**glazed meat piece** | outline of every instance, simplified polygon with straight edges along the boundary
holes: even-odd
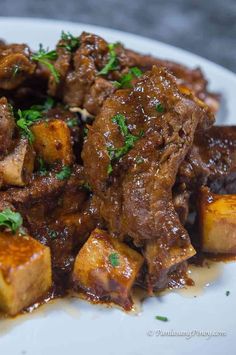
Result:
[[[164,69],[153,67],[152,71],[145,73],[132,89],[118,91],[105,101],[100,113],[89,131],[82,155],[87,176],[95,194],[99,205],[101,215],[108,223],[109,231],[117,234],[122,238],[129,235],[136,245],[144,246],[149,269],[149,279],[150,287],[155,287],[162,269],[168,269],[193,255],[194,251],[190,244],[189,236],[181,223],[173,205],[172,192],[179,166],[184,159],[193,142],[195,131],[199,124],[206,126],[212,122],[212,115],[194,101],[192,97],[182,94],[178,89],[174,77]],[[110,159],[132,138],[136,143],[132,145],[132,149],[128,151],[118,159]],[[126,128],[116,123],[117,116],[125,118]]]
[[[193,91],[197,97],[206,102],[215,113],[218,109],[219,96],[207,93],[207,82],[199,69],[192,70],[186,67],[173,62],[157,59],[150,56],[142,55],[126,49],[119,43],[114,46],[114,51],[116,59],[114,59],[115,67],[102,76],[101,71],[106,65],[111,57],[108,43],[100,37],[95,35],[84,32],[78,39],[80,44],[78,49],[72,54],[62,45],[62,41],[59,42],[57,48],[58,58],[55,63],[55,67],[60,75],[60,82],[56,83],[51,76],[49,83],[49,94],[58,97],[71,106],[76,106],[87,109],[90,114],[97,115],[105,99],[111,95],[116,89],[113,81],[119,81],[123,75],[128,73],[129,69],[133,67],[138,67],[144,71],[151,70],[152,66],[165,67],[169,69],[178,79],[178,85],[189,89]]]
[[[41,203],[41,205],[49,207],[51,203],[55,207],[57,204],[57,199],[64,191],[66,186],[70,184],[72,180],[74,184],[80,185],[84,183],[83,167],[77,166],[74,170],[69,180],[62,180],[58,179],[55,172],[51,172],[46,176],[41,176],[35,175],[32,180],[31,184],[23,189],[19,188],[10,188],[5,191],[0,191],[0,211],[9,206],[12,206],[21,212],[26,211],[22,214],[26,216],[29,211],[29,207],[35,204]]]
[[[232,194],[236,193],[235,181],[236,179],[236,127],[232,126],[214,126],[202,134],[201,132],[195,134],[194,144],[181,165],[178,173],[176,185],[185,187],[189,192],[196,192],[201,185],[208,185],[214,193]]]
[[[211,109],[214,113],[218,111],[219,107],[220,95],[207,92],[207,85],[208,83],[202,72],[200,68],[191,69],[181,64],[169,60],[165,60],[153,57],[149,55],[143,55],[139,53],[130,50],[126,50],[126,54],[133,60],[133,64],[139,68],[144,71],[151,70],[153,65],[164,67],[168,69],[177,79],[177,82],[179,86],[185,87],[192,91],[198,98],[206,103]]]
[[[8,103],[7,99],[5,97],[1,97],[3,98],[0,98],[0,158],[7,153],[12,145],[12,139],[14,131],[15,125],[15,121],[13,115],[12,110]]]
[[[30,59],[30,51],[29,47],[23,44],[15,44],[7,45],[3,43],[0,46],[0,89],[11,90],[16,88],[24,82],[28,77],[34,73],[36,66]]]

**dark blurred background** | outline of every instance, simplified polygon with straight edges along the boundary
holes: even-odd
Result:
[[[224,66],[236,72],[236,0],[120,0],[10,0],[0,0],[0,16],[23,16],[49,18],[67,20],[105,26],[147,36],[185,49],[200,55]]]

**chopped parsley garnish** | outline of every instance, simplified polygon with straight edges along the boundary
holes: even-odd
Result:
[[[56,178],[59,180],[64,180],[68,179],[71,175],[72,172],[70,167],[68,166],[64,166],[60,172],[56,174]]]
[[[15,77],[17,76],[20,71],[21,70],[19,65],[17,64],[15,64],[12,69],[12,76]]]
[[[84,127],[83,132],[83,136],[86,137],[87,137],[88,132],[88,128],[86,127]]]
[[[135,162],[138,164],[140,164],[144,162],[144,159],[142,157],[138,156],[135,158]]]
[[[43,113],[44,112],[46,112],[53,108],[54,104],[54,99],[50,97],[47,97],[47,98],[43,104],[40,104],[31,106],[31,109],[39,111]]]
[[[80,44],[79,38],[73,36],[70,32],[66,32],[62,31],[61,36],[61,40],[65,42],[62,44],[60,44],[60,47],[64,47],[68,52],[72,52],[79,48]]]
[[[14,233],[22,226],[23,220],[21,215],[20,214],[20,213],[12,211],[12,210],[8,208],[0,212],[0,226],[3,226],[10,229]]]
[[[87,190],[89,192],[93,191],[92,190],[91,185],[87,182],[86,181],[83,185],[83,188]]]
[[[58,233],[54,230],[49,229],[48,231],[48,235],[49,235],[51,240],[53,240],[57,238],[58,237]]]
[[[127,74],[124,74],[119,81],[115,81],[114,84],[117,88],[128,88],[132,87],[132,81],[134,78],[135,77],[139,78],[142,74],[142,71],[137,67],[132,67]]]
[[[48,171],[44,160],[42,159],[44,158],[38,157],[38,159],[39,169],[38,169],[40,177],[41,176],[46,176],[48,173]]]
[[[164,316],[157,316],[159,315],[155,316],[155,319],[166,322],[168,321],[168,318]]]
[[[162,104],[161,103],[157,103],[159,104],[156,104],[156,111],[160,113],[163,113],[164,112],[164,108]]]
[[[32,56],[32,60],[40,63],[49,69],[49,70],[57,83],[59,82],[59,78],[60,78],[58,71],[56,70],[54,66],[51,62],[56,60],[58,56],[55,50],[49,51],[48,49],[44,49],[41,43],[39,46],[39,51],[33,54]]]
[[[25,110],[21,110],[19,109],[16,114],[16,125],[20,128],[23,135],[28,138],[29,141],[32,145],[33,139],[34,141],[34,136],[29,127],[36,122],[42,118],[44,112],[48,111],[54,105],[54,101],[52,98],[48,97],[46,101],[41,105],[35,105],[33,106],[29,109]]]
[[[71,128],[78,126],[78,119],[77,118],[73,118],[71,119],[66,122],[68,127]]]
[[[116,267],[120,265],[119,256],[119,254],[117,253],[111,253],[108,258],[109,258],[109,260],[110,264],[114,267]]]
[[[108,154],[111,161],[108,167],[108,174],[109,174],[113,171],[111,163],[113,160],[117,160],[119,159],[131,150],[134,146],[135,142],[139,140],[143,135],[143,131],[137,136],[135,136],[130,133],[126,124],[126,120],[125,116],[121,114],[116,114],[112,119],[112,121],[118,125],[121,133],[123,135],[124,139],[124,144],[123,146],[118,148],[110,147],[107,148]]]
[[[99,75],[106,75],[111,71],[117,70],[118,68],[119,61],[118,60],[117,55],[115,51],[115,47],[117,46],[117,43],[111,43],[113,44],[108,44],[109,53],[108,60],[107,64],[104,67],[98,74]]]
[[[22,135],[24,135],[29,141],[32,145],[33,139],[34,141],[34,136],[29,127],[37,121],[42,118],[42,113],[39,111],[28,109],[30,110],[20,110],[20,108],[17,112],[17,114],[18,118],[16,122],[17,126],[21,129]]]
[[[230,291],[226,291],[226,296],[229,296],[230,295]]]

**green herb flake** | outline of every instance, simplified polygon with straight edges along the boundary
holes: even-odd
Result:
[[[78,126],[78,119],[77,118],[74,118],[70,119],[66,122],[68,127],[71,128]]]
[[[20,108],[17,112],[17,116],[16,125],[21,129],[22,135],[26,137],[32,145],[33,139],[34,141],[34,136],[29,127],[37,121],[42,118],[42,113],[38,111],[30,109],[28,110],[20,110]]]
[[[62,31],[61,36],[61,40],[65,43],[60,44],[59,47],[62,47],[66,49],[67,51],[72,53],[73,52],[77,49],[78,49],[80,45],[80,41],[79,38],[73,36],[70,32],[66,32]]]
[[[86,127],[84,127],[83,132],[83,136],[86,137],[87,137],[88,133],[88,128]]]
[[[54,100],[50,97],[48,97],[44,103],[40,105],[34,105],[30,107],[30,109],[25,110],[21,110],[19,109],[16,113],[16,124],[21,130],[22,135],[23,135],[28,138],[29,141],[32,145],[33,139],[34,141],[34,136],[29,127],[43,117],[43,113],[47,112],[48,110],[52,108],[54,104]]]
[[[14,78],[19,74],[21,69],[19,65],[18,64],[14,64],[16,65],[13,65],[12,70],[12,77]]]
[[[155,319],[158,320],[166,322],[170,319],[166,318],[168,317],[162,316],[157,315],[156,317],[155,315]]]
[[[116,267],[120,265],[119,256],[119,254],[117,253],[111,253],[108,258],[110,263],[113,267]]]
[[[48,171],[44,160],[42,159],[44,158],[38,157],[38,159],[39,169],[38,169],[40,177],[41,176],[46,176],[48,173]]]
[[[53,107],[55,103],[53,98],[51,97],[47,97],[47,98],[43,104],[40,104],[31,106],[31,110],[35,110],[40,112],[43,113],[48,111],[53,108]]]
[[[131,88],[132,86],[132,81],[134,78],[135,77],[139,78],[142,74],[142,72],[139,68],[135,67],[132,67],[129,71],[129,72],[123,75],[119,81],[117,81],[113,82],[114,86],[118,88]]]
[[[124,156],[127,153],[133,148],[135,143],[143,136],[143,131],[137,136],[135,136],[130,133],[126,124],[126,120],[125,116],[121,114],[117,114],[112,118],[112,122],[116,123],[119,127],[120,131],[124,138],[124,144],[122,147],[116,148],[112,147],[108,147],[107,150],[110,159],[110,163],[108,166],[108,175],[112,172],[112,168],[111,163],[113,160],[117,160]]]
[[[57,83],[59,82],[60,78],[60,76],[58,72],[54,66],[51,62],[56,60],[58,56],[55,50],[49,51],[48,49],[44,49],[42,45],[40,43],[38,52],[34,53],[32,56],[32,60],[40,63],[49,69],[49,70]]]
[[[137,67],[132,67],[130,70],[131,73],[136,77],[137,77],[137,78],[142,76],[142,71]]]
[[[58,236],[58,233],[54,230],[49,229],[48,232],[48,234],[51,240],[55,240]]]
[[[109,175],[112,173],[113,169],[112,165],[111,164],[110,162],[107,169],[108,176]]]
[[[228,296],[230,295],[230,291],[226,291],[225,295],[226,293],[226,296]]]
[[[56,178],[59,180],[64,180],[68,179],[71,175],[72,172],[70,167],[68,166],[64,166],[60,172],[56,174]]]
[[[118,65],[119,63],[115,49],[115,48],[117,45],[117,43],[111,43],[113,44],[108,44],[109,55],[108,56],[108,61],[106,65],[104,67],[99,73],[98,71],[98,75],[106,75],[111,71],[117,70],[118,69]]]
[[[21,215],[20,214],[20,213],[12,211],[12,210],[8,208],[0,212],[0,226],[3,226],[10,229],[14,233],[22,226],[23,220]]]
[[[135,158],[135,162],[138,164],[140,164],[144,162],[144,159],[142,157],[138,156]]]
[[[92,190],[91,185],[87,182],[86,181],[83,185],[83,188],[89,192],[93,191]]]
[[[156,106],[156,111],[159,113],[163,113],[164,112],[164,108],[162,104],[160,103],[159,102]]]

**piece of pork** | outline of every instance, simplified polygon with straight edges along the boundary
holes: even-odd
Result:
[[[36,68],[36,64],[31,61],[30,56],[31,52],[28,46],[24,44],[12,44],[8,45],[3,43],[0,46],[0,89],[9,90],[14,89],[18,87],[29,77],[33,74]]]
[[[186,259],[193,255],[194,251],[191,246],[188,234],[181,223],[173,205],[172,190],[178,170],[193,142],[195,131],[200,122],[204,126],[212,122],[212,115],[196,103],[191,96],[184,95],[179,91],[174,77],[162,68],[153,67],[152,71],[148,72],[135,84],[133,89],[120,90],[106,100],[92,127],[89,131],[82,155],[87,176],[99,203],[100,213],[107,223],[109,230],[123,238],[127,235],[131,237],[136,245],[144,246],[149,269],[149,279],[150,287],[156,286],[161,272]],[[119,160],[114,162],[112,175],[108,177],[108,169],[110,162],[108,147],[122,147],[125,142],[118,125],[111,120],[117,114],[124,115],[130,132],[136,136],[143,134],[130,151]],[[163,112],[157,112],[157,106],[160,102],[163,108]],[[138,158],[142,158],[142,163],[137,163]]]
[[[109,50],[108,43],[100,37],[93,34],[83,32],[79,38],[80,46],[74,53],[70,53],[66,48],[61,46],[61,40],[58,44],[57,48],[58,58],[55,63],[55,67],[60,75],[60,82],[56,83],[51,76],[49,83],[49,94],[63,100],[68,105],[87,109],[89,113],[94,115],[98,114],[105,99],[117,89],[113,82],[118,80],[133,67],[139,67],[143,72],[151,70],[152,66],[165,67],[171,71],[178,79],[178,85],[190,89],[200,99],[206,102],[214,113],[218,108],[219,96],[207,93],[207,83],[200,69],[190,69],[182,65],[169,61],[157,59],[150,56],[146,56],[124,48],[119,42],[114,48],[117,58],[117,66],[115,70],[111,70],[105,75],[100,75],[99,73],[109,61]]]

